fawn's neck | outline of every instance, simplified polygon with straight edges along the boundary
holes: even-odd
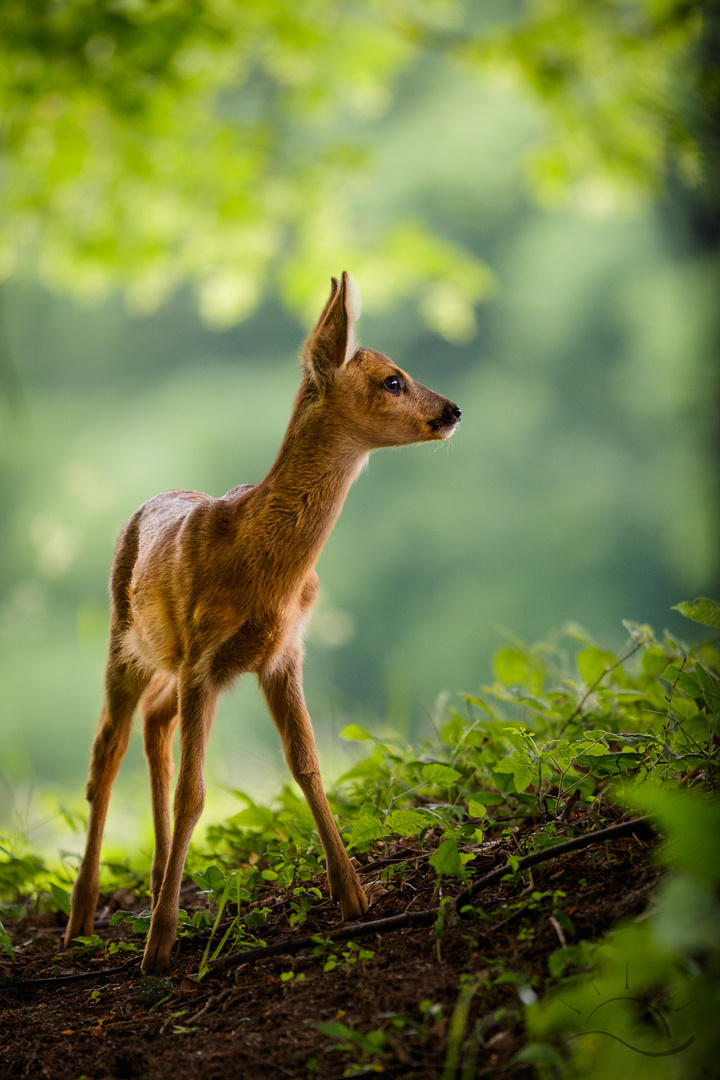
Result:
[[[266,477],[253,491],[255,510],[267,542],[266,552],[274,565],[274,573],[279,574],[288,582],[289,578],[303,579],[313,567],[340,513],[350,487],[368,459],[368,449],[321,407],[308,407],[301,392],[278,456]]]

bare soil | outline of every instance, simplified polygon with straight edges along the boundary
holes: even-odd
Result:
[[[6,928],[15,945],[15,958],[0,960],[0,1077],[9,1078],[193,1080],[272,1080],[284,1077],[340,1078],[347,1075],[425,1078],[478,1077],[520,1080],[533,1076],[532,1066],[512,1061],[525,1042],[520,988],[532,986],[539,995],[551,985],[547,957],[563,945],[599,936],[620,918],[643,910],[658,879],[648,838],[632,836],[550,860],[477,896],[474,919],[447,918],[441,932],[433,925],[365,936],[356,943],[373,956],[363,960],[346,944],[335,946],[336,967],[324,971],[327,959],[304,950],[292,955],[282,954],[197,977],[205,941],[197,937],[181,939],[174,953],[172,971],[164,978],[140,976],[139,957],[122,951],[111,957],[61,947],[65,917],[28,916]],[[445,879],[439,895],[427,851],[384,844],[363,859],[369,865],[395,858],[411,869],[374,903],[368,920],[437,906],[441,897],[459,894],[461,884]],[[268,945],[329,932],[340,920],[330,900],[316,902],[302,927],[289,927],[287,896],[268,889],[269,925],[260,932]],[[143,941],[127,926],[108,926],[112,910],[147,907],[147,898],[121,894],[102,896],[95,931],[105,940]],[[473,877],[503,865],[509,853],[522,848],[535,827],[529,821],[521,833],[486,844],[471,865]],[[335,1021],[358,1033],[385,1032],[381,1051],[321,1033],[315,1025]],[[459,1038],[452,1037],[450,1025],[467,975],[476,986]],[[183,905],[189,912],[205,903],[190,884],[183,892]],[[595,825],[588,817],[567,827],[567,836],[590,831]],[[534,900],[532,893],[551,893],[564,892],[555,902],[573,926],[557,916],[549,896]],[[379,876],[379,867],[366,866],[370,878]]]

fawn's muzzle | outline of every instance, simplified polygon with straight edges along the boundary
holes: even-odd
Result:
[[[431,428],[436,431],[445,427],[453,427],[457,425],[461,418],[461,410],[454,402],[446,401],[442,414],[435,420],[429,422]]]

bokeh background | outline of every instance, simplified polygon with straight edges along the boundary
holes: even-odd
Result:
[[[95,3],[4,3],[0,9],[1,195],[0,286],[0,821],[5,836],[76,845],[65,810],[80,811],[90,743],[99,712],[108,620],[107,577],[117,531],[137,506],[158,491],[184,486],[220,495],[232,485],[262,479],[278,450],[299,380],[297,349],[325,301],[331,274],[352,270],[365,300],[359,338],[462,406],[463,423],[450,444],[379,452],[356,484],[320,561],[321,593],[308,641],[305,688],[330,777],[346,758],[336,734],[349,719],[413,736],[443,700],[490,678],[492,651],[514,635],[530,641],[571,620],[584,625],[605,647],[621,646],[624,618],[681,631],[672,603],[718,592],[716,472],[719,215],[711,193],[717,181],[717,4],[607,0],[590,6],[568,0],[498,4],[429,2]],[[251,679],[222,699],[208,756],[209,816],[225,812],[225,785],[270,797],[285,778],[278,741]],[[110,835],[135,834],[149,814],[138,737],[120,773]]]

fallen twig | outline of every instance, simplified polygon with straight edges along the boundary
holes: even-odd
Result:
[[[137,954],[124,963],[112,968],[104,968],[92,971],[63,976],[26,979],[19,977],[11,976],[6,978],[7,985],[15,988],[22,989],[49,987],[58,987],[84,981],[92,981],[107,976],[114,976],[127,970],[132,966],[140,963],[142,956]]]
[[[519,872],[566,853],[631,834],[636,831],[653,831],[652,815],[645,815],[640,817],[580,836],[549,847],[520,858],[515,872]],[[507,875],[514,871],[506,864],[475,881],[458,895],[455,902],[458,912],[479,892],[499,882]]]

